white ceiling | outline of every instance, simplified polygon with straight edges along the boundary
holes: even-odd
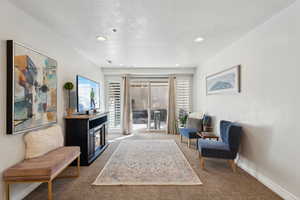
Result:
[[[25,0],[9,0],[14,4],[53,29],[60,34],[79,51],[100,66],[121,66],[150,67],[174,67],[176,63],[182,66],[194,66],[212,56],[279,11],[295,1],[295,0],[174,0]],[[102,42],[95,40],[98,35],[106,36],[109,40]],[[199,35],[206,39],[201,43],[192,42]],[[106,59],[112,60],[112,64],[108,64]],[[111,32],[113,28],[117,29],[116,33]]]

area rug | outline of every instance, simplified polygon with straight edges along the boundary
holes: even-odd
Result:
[[[121,142],[92,185],[201,185],[202,183],[197,175],[192,168],[174,140],[126,140]]]

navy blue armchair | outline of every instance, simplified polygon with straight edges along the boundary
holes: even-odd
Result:
[[[239,148],[241,135],[242,133],[242,127],[235,123],[228,121],[224,121],[223,119],[220,123],[220,134],[222,141],[216,141],[201,139],[198,140],[198,147],[201,167],[204,168],[205,157],[206,158],[211,158],[224,159],[228,160],[229,164],[233,170],[234,171],[236,171],[236,166],[234,162],[235,157],[236,158]]]
[[[211,117],[207,115],[205,115],[204,114],[203,119],[189,118],[187,119],[187,123],[185,128],[179,128],[179,132],[181,140],[182,143],[182,137],[188,138],[188,147],[190,147],[191,139],[197,139],[201,137],[197,134],[203,130],[203,126],[206,125],[211,125]]]
[[[180,128],[179,131],[180,135],[180,139],[182,143],[183,137],[189,138],[188,139],[188,147],[190,148],[191,139],[199,139],[197,138],[201,137],[196,134],[200,131],[196,128]]]

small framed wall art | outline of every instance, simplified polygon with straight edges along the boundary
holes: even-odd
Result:
[[[216,94],[235,93],[239,93],[241,92],[240,79],[240,75],[241,65],[237,65],[237,66],[232,67],[223,71],[210,75],[206,77],[206,94],[209,95]]]

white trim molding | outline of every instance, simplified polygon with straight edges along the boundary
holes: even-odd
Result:
[[[145,67],[136,68],[122,67],[123,68],[117,67],[102,67],[102,71],[104,75],[117,75],[130,74],[134,74],[139,75],[137,74],[146,75],[150,75],[148,74],[155,75],[165,75],[172,74],[179,75],[177,74],[185,75],[183,74],[189,75],[193,75],[195,72],[196,68],[194,67],[168,67],[170,68],[156,67],[151,68]]]
[[[269,178],[262,174],[256,170],[251,168],[246,164],[242,162],[237,162],[237,164],[240,168],[244,170],[255,178],[263,184],[281,197],[286,200],[299,200],[299,198],[282,187]]]

